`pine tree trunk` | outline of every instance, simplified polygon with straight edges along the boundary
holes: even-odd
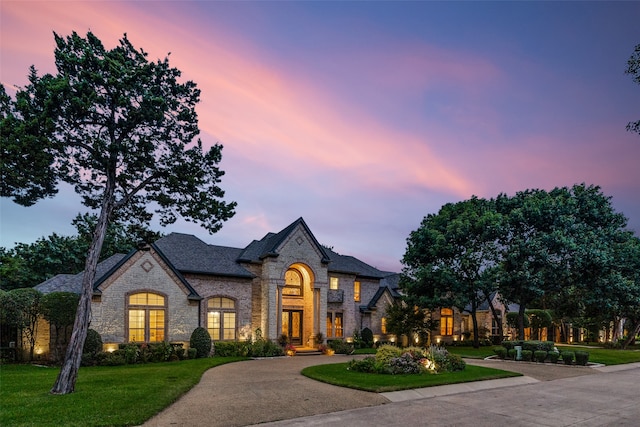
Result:
[[[518,340],[524,340],[525,338],[524,330],[524,326],[525,306],[522,304],[520,304],[518,315]]]
[[[88,251],[82,283],[82,289],[72,333],[61,369],[56,381],[50,392],[54,394],[65,394],[72,393],[75,389],[75,385],[81,362],[83,348],[91,318],[91,304],[97,265],[107,229],[109,218],[113,209],[113,186],[108,181],[102,208],[94,232],[91,245]]]

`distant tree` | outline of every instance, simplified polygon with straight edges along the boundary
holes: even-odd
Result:
[[[431,214],[424,218],[419,228],[411,233],[407,241],[407,248],[402,261],[405,279],[402,283],[409,305],[414,304],[422,308],[455,307],[460,311],[468,310],[471,316],[473,325],[474,347],[479,347],[479,339],[477,313],[478,306],[488,299],[491,292],[495,287],[494,271],[498,264],[498,238],[501,227],[501,218],[494,208],[493,202],[475,197],[468,200],[443,206],[437,214]]]
[[[53,195],[60,180],[72,184],[86,206],[99,212],[85,264],[81,297],[71,338],[60,373],[51,391],[55,394],[66,394],[74,390],[90,317],[92,289],[97,265],[109,222],[123,218],[132,223],[148,224],[154,211],[159,214],[161,225],[172,224],[180,216],[200,224],[212,233],[220,229],[223,222],[233,216],[236,203],[223,202],[224,192],[218,185],[224,173],[218,168],[222,147],[217,144],[205,151],[200,140],[195,140],[199,132],[195,107],[201,95],[194,82],[179,83],[180,71],[170,67],[168,58],[149,63],[145,51],[135,49],[125,35],[115,49],[106,50],[100,40],[90,32],[83,38],[75,33],[65,38],[54,33],[57,74],[40,76],[31,66],[28,85],[16,93],[15,101],[1,100],[2,152],[0,196],[12,197],[15,202],[28,206],[40,198]]]
[[[438,321],[431,320],[430,313],[416,306],[407,304],[397,299],[393,304],[389,305],[386,310],[386,324],[388,333],[395,334],[399,341],[404,334],[413,344],[413,339],[417,336],[422,344],[426,344],[430,342],[430,332],[438,326]]]
[[[624,73],[631,75],[632,79],[635,83],[640,84],[640,44],[635,46],[634,51],[629,59],[627,63],[627,68]],[[640,134],[640,120],[628,122],[626,130]]]
[[[41,300],[42,294],[34,289],[26,288],[12,290],[3,295],[2,308],[3,314],[2,316],[9,326],[17,328],[19,340],[27,343],[29,350],[29,360],[33,360],[34,355],[35,343],[37,334],[38,320],[41,314]]]
[[[585,305],[594,303],[594,307],[605,302],[607,292],[598,292],[594,285],[608,276],[612,265],[613,245],[617,235],[626,227],[626,218],[613,210],[610,198],[601,193],[600,187],[581,184],[571,187],[556,188],[549,192],[542,190],[528,190],[516,193],[514,197],[500,195],[496,200],[498,210],[505,219],[505,228],[500,240],[502,261],[498,277],[500,295],[508,301],[517,303],[520,307],[518,328],[520,340],[524,338],[524,314],[527,307],[553,307],[557,315],[581,316]],[[558,300],[573,297],[571,305]],[[562,313],[561,309],[567,309],[571,313]]]
[[[51,329],[51,333],[55,333],[53,341],[55,352],[54,357],[56,361],[64,354],[62,350],[67,344],[70,331],[69,328],[73,326],[79,301],[79,295],[71,292],[54,292],[43,295],[41,299],[41,311],[44,318],[50,323]]]
[[[72,222],[78,233],[73,236],[61,236],[55,233],[47,237],[43,237],[30,244],[18,243],[11,249],[0,248],[0,288],[6,290],[27,287],[32,287],[59,274],[76,274],[84,269],[86,256],[91,244],[92,234],[98,219],[96,215],[86,213],[77,215]],[[161,233],[154,232],[143,226],[118,222],[109,222],[99,262],[116,253],[127,253],[133,249],[142,241],[154,241],[162,237]]]

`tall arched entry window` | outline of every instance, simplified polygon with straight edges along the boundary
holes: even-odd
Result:
[[[162,295],[150,292],[141,292],[128,295],[127,299],[128,329],[128,342],[160,342],[165,340],[166,320],[166,298]]]
[[[445,336],[449,336],[453,335],[453,324],[454,320],[453,315],[453,310],[450,308],[441,308],[440,313],[440,335]]]
[[[216,341],[223,340],[236,340],[236,305],[234,300],[226,297],[213,297],[208,300],[207,307],[207,328],[212,340]]]

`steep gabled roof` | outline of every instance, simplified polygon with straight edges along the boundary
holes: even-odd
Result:
[[[69,274],[59,274],[33,288],[45,294],[56,292],[71,292],[80,294],[82,289],[82,283],[84,272],[73,275]],[[100,263],[99,262],[96,268],[96,283],[105,277],[128,256],[123,254],[115,254]]]
[[[243,262],[259,262],[265,258],[270,257],[279,257],[278,248],[299,225],[303,228],[310,238],[312,242],[321,255],[321,261],[326,264],[330,259],[325,248],[319,244],[302,217],[295,221],[284,229],[277,233],[267,233],[261,240],[252,242],[241,252],[236,261]]]
[[[388,292],[391,298],[395,299],[401,296],[399,292],[398,284],[400,275],[396,273],[385,272],[386,276],[380,281],[380,285],[378,289],[367,305],[360,305],[360,311],[369,311],[373,310],[384,293]]]
[[[163,253],[175,269],[183,273],[204,274],[237,277],[252,278],[255,276],[236,262],[242,250],[235,248],[221,246],[209,245],[192,235],[177,233],[172,233],[155,242],[155,246]]]
[[[351,274],[364,278],[382,279],[386,275],[388,274],[377,269],[352,256],[341,255],[330,249],[324,249],[328,254],[330,260],[328,268],[329,272]]]

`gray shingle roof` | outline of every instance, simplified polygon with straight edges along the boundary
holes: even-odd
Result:
[[[362,277],[377,279],[381,279],[388,274],[377,269],[352,256],[341,255],[329,249],[324,248],[328,255],[330,260],[328,268],[329,272],[353,274]]]
[[[241,253],[237,260],[241,262],[259,262],[265,258],[278,256],[278,248],[283,241],[299,226],[303,227],[312,240],[313,243],[321,254],[322,262],[328,262],[329,260],[326,249],[321,245],[317,241],[305,222],[302,217],[299,218],[284,229],[277,233],[268,233],[260,240],[251,242]]]
[[[60,274],[34,287],[37,290],[45,294],[56,292],[68,292],[81,293],[82,287],[82,280],[85,272],[82,272],[74,275],[68,274]],[[96,270],[96,281],[100,280],[103,276],[109,272],[123,260],[128,255],[120,254],[115,254],[98,264]]]
[[[154,243],[162,252],[175,269],[183,273],[191,273],[217,275],[239,277],[252,278],[255,276],[236,262],[242,250],[235,248],[221,246],[209,245],[192,235],[177,233],[172,233]]]

